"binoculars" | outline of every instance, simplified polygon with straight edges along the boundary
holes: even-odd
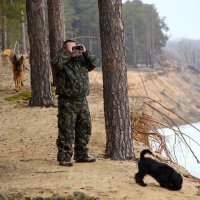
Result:
[[[83,51],[83,46],[81,45],[76,45],[78,46],[73,46],[72,49],[72,51]]]

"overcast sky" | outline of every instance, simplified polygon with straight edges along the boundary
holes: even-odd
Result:
[[[143,3],[154,4],[157,9],[159,13],[160,17],[166,17],[165,21],[169,28],[170,29],[168,33],[172,39],[188,38],[193,39],[200,39],[200,0],[142,0]],[[127,0],[123,0],[124,3]]]

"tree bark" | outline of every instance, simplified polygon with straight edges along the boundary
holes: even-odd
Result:
[[[98,0],[100,20],[100,32],[102,52],[103,87],[104,105],[104,110],[106,130],[106,146],[105,157],[117,160],[134,159],[132,136],[131,131],[130,115],[129,106],[127,84],[127,69],[125,63],[124,36],[124,31],[122,21],[122,4],[121,0]]]
[[[154,36],[154,20],[153,13],[150,15],[152,15],[151,18],[151,24],[150,31],[151,35],[150,33],[151,38],[150,47],[150,65],[153,69],[154,65],[154,43],[155,43],[154,39],[155,41]]]
[[[3,15],[2,18],[2,50],[5,50],[7,47],[7,22],[6,15]]]
[[[21,27],[21,40],[22,50],[21,48],[22,54],[27,54],[27,51],[26,46],[27,48],[26,41],[26,31],[24,19],[24,14],[22,10],[21,13],[21,25],[20,23]]]
[[[132,42],[133,40],[133,67],[136,68],[137,68],[137,45],[136,36],[135,25],[133,22],[132,32],[133,38]]]
[[[49,33],[50,51],[50,55],[51,61],[55,58],[61,48],[64,41],[64,15],[63,4],[62,0],[49,0],[47,1],[48,7],[48,17]],[[53,65],[51,66],[52,70],[53,80],[53,85],[55,85],[55,81],[56,77],[55,71]]]
[[[30,58],[31,78],[31,82],[32,96],[29,103],[30,106],[44,106],[48,107],[53,105],[53,101],[49,77],[50,66],[48,60],[49,53],[48,51],[46,29],[45,30],[44,0],[26,0],[27,21],[28,23],[28,31],[30,46]]]

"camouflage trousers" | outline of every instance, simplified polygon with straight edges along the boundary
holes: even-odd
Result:
[[[70,100],[58,97],[58,102],[58,137],[56,142],[58,150],[57,159],[59,161],[61,161],[67,158],[71,158],[73,154],[73,145],[74,147],[74,157],[75,161],[78,158],[85,157],[87,154],[88,149],[86,147],[89,141],[89,140],[91,133],[91,121],[90,114],[87,101],[86,99],[82,100]]]

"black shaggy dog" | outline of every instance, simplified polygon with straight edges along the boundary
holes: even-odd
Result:
[[[182,176],[171,167],[169,165],[162,163],[156,161],[150,158],[145,158],[144,155],[148,153],[149,154],[153,155],[153,154],[150,150],[146,149],[145,149],[141,151],[140,155],[140,159],[138,163],[138,167],[139,171],[135,174],[135,179],[136,183],[144,187],[148,185],[144,183],[143,179],[145,175],[149,175],[153,177],[160,185],[162,187],[166,188],[170,190],[180,190],[182,186],[183,181]]]

